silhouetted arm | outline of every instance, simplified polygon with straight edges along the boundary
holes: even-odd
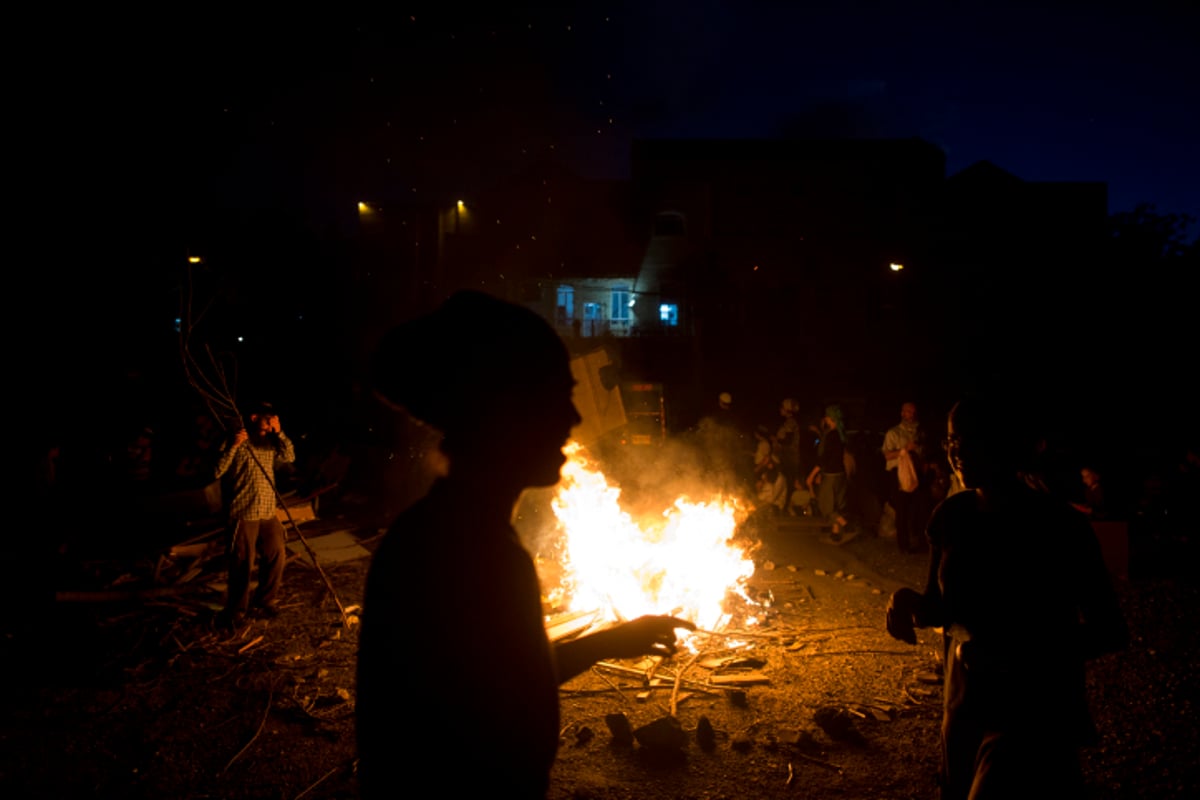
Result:
[[[668,616],[644,616],[632,621],[576,639],[558,643],[554,646],[557,669],[558,683],[563,683],[588,669],[597,662],[610,658],[634,658],[647,655],[673,655],[676,651],[676,629],[696,630],[694,624],[685,620]]]
[[[1080,615],[1078,642],[1080,655],[1087,660],[1127,648],[1129,643],[1129,631],[1114,587],[1091,524],[1080,518],[1073,533],[1078,542],[1079,555],[1074,562],[1079,569],[1074,577]]]
[[[912,644],[916,643],[915,628],[938,627],[944,625],[943,599],[938,574],[941,561],[944,537],[941,528],[945,523],[945,513],[936,512],[930,522],[930,550],[925,590],[921,594],[910,588],[902,588],[895,591],[890,598],[886,614],[886,629],[893,638]]]

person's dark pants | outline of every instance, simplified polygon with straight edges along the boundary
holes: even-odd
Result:
[[[230,614],[245,614],[250,606],[250,582],[255,569],[256,554],[258,558],[258,584],[253,603],[260,607],[268,607],[274,604],[282,579],[285,561],[285,532],[280,520],[274,518],[266,520],[236,522],[231,542],[226,612]]]
[[[1006,800],[1023,797],[1043,797],[1067,800],[1085,797],[1085,788],[1077,748],[1063,737],[1053,737],[1038,729],[1038,721],[1032,718],[1026,730],[998,731],[981,730],[948,714],[943,721],[943,769],[940,800]]]
[[[921,513],[925,506],[922,496],[923,486],[919,486],[911,492],[906,492],[900,488],[900,474],[892,474],[892,508],[896,513],[896,544],[902,553],[923,550],[925,543],[925,523]]]

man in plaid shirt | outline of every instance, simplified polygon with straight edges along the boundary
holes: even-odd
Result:
[[[281,430],[279,418],[269,404],[263,403],[250,416],[252,434],[243,428],[237,432],[218,460],[214,475],[219,479],[229,473],[233,486],[229,513],[231,537],[230,541],[227,603],[220,622],[226,626],[234,626],[242,620],[250,607],[250,580],[253,573],[256,552],[259,558],[257,590],[254,597],[254,605],[265,617],[274,617],[278,613],[275,600],[283,575],[285,560],[285,531],[277,515],[277,496],[274,487],[275,465],[291,463],[295,458],[294,444]]]

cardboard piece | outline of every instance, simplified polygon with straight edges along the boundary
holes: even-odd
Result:
[[[593,443],[610,431],[623,426],[628,422],[619,386],[615,380],[606,381],[611,385],[606,389],[604,375],[615,369],[605,349],[601,348],[584,355],[573,358],[570,363],[571,372],[576,382],[572,397],[576,409],[582,418],[582,422],[571,431],[571,438],[584,445]]]
[[[350,531],[344,530],[316,536],[305,536],[305,540],[314,552],[319,563],[323,565],[370,557],[370,551],[362,547]],[[288,542],[287,546],[290,552],[300,557],[303,561],[311,566],[312,561],[303,542],[296,539]]]
[[[282,508],[276,508],[276,516],[286,527],[289,514],[293,523],[298,525],[317,519],[313,499],[299,500],[285,499],[287,511]]]

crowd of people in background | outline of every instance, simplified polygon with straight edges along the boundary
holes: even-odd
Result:
[[[925,547],[924,526],[936,505],[958,489],[939,438],[926,432],[917,403],[909,398],[896,405],[896,422],[879,430],[849,414],[840,403],[802,403],[795,397],[782,397],[776,409],[756,418],[739,407],[737,391],[721,391],[697,425],[676,435],[690,434],[707,453],[714,474],[721,475],[721,488],[749,498],[760,516],[779,515],[820,518],[833,538],[863,534],[894,537],[900,551],[920,551]],[[205,408],[182,401],[172,414],[134,415],[104,438],[78,439],[61,430],[39,439],[34,455],[34,495],[50,501],[72,500],[77,506],[126,513],[151,497],[199,491],[213,482],[212,469],[227,431]],[[1176,441],[1165,438],[1154,451],[1134,452],[1114,463],[1112,448],[1096,453],[1051,435],[1043,437],[1025,479],[1032,486],[1065,499],[1091,519],[1135,522],[1157,534],[1186,536],[1195,529],[1200,501],[1200,444],[1180,432]],[[316,480],[329,457],[341,458],[339,475],[346,479],[345,448],[335,437],[310,425],[297,440],[296,461],[277,476],[288,489]],[[72,536],[68,513],[56,543],[61,551]],[[900,477],[915,472],[918,482],[906,491]],[[835,471],[836,449],[843,451],[843,471]]]
[[[944,442],[937,432],[945,423],[943,416],[926,426],[915,399],[900,402],[895,423],[879,431],[846,416],[842,404],[828,403],[803,407],[795,397],[782,398],[776,415],[754,419],[737,408],[735,392],[720,391],[716,412],[704,415],[692,431],[698,436],[701,448],[726,450],[714,463],[735,464],[744,495],[752,499],[758,519],[794,515],[821,520],[835,544],[859,534],[894,537],[899,552],[912,553],[927,551],[926,524],[937,505],[963,488],[948,465]],[[1146,453],[1130,452],[1113,464],[1114,452],[1099,453],[1047,432],[1038,437],[1035,451],[1022,476],[1028,486],[1066,501],[1092,521],[1136,522],[1149,535],[1193,536],[1200,510],[1200,445],[1181,432],[1175,444]]]

